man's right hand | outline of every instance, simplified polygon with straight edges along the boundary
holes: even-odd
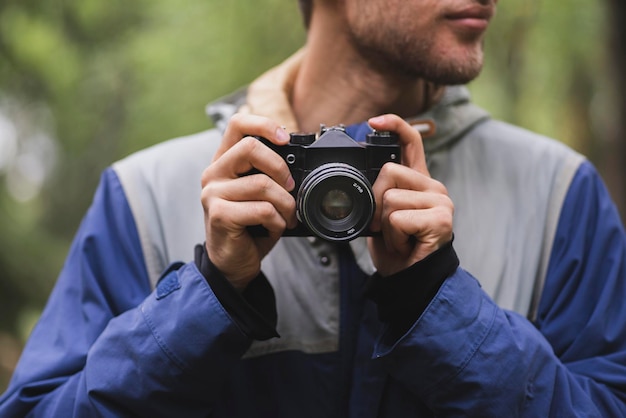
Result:
[[[278,145],[286,145],[289,140],[289,134],[272,120],[258,116],[238,114],[232,117],[212,162],[204,171],[202,177],[202,194],[201,198],[205,216],[206,248],[210,260],[224,275],[236,289],[243,291],[249,282],[259,274],[262,259],[270,251],[287,227],[294,228],[297,223],[295,215],[295,201],[289,192],[294,188],[294,182],[286,162],[276,153],[253,136],[263,137]],[[268,237],[252,237],[246,227],[260,224],[269,232]],[[242,176],[254,168],[261,173]]]

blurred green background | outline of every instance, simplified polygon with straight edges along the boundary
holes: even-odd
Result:
[[[296,50],[305,38],[296,0],[188,0],[182,3],[171,0],[105,0],[0,0],[0,393],[4,390],[23,345],[53,285],[78,224],[88,206],[102,169],[129,153],[171,137],[192,133],[210,127],[203,108],[208,102],[243,85]],[[610,38],[612,25],[609,1],[555,0],[502,1],[486,42],[487,58],[483,75],[470,85],[475,100],[495,116],[561,140],[588,155],[609,179],[612,192],[620,197],[622,185],[615,150],[620,141],[619,74],[612,59]]]

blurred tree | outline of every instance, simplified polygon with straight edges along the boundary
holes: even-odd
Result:
[[[486,64],[483,73],[476,82],[471,85],[475,98],[497,117],[563,141],[584,153],[595,157],[594,146],[603,133],[597,129],[595,122],[597,108],[605,109],[609,104],[610,80],[607,76],[609,69],[606,26],[602,23],[606,20],[605,9],[596,3],[579,0],[554,1],[528,0],[521,4],[500,3],[498,12],[486,41]]]
[[[616,87],[614,95],[616,110],[612,113],[616,116],[610,120],[609,139],[605,153],[607,160],[607,166],[606,175],[608,184],[614,195],[622,214],[622,218],[626,223],[626,76],[626,3],[622,0],[609,0],[609,4],[611,20],[611,49],[610,54],[613,65],[613,79]]]
[[[76,227],[78,219],[73,206],[85,207],[85,185],[92,187],[99,165],[84,160],[85,150],[91,149],[93,121],[103,118],[91,111],[99,106],[106,110],[118,91],[109,86],[92,84],[89,93],[85,91],[90,75],[94,73],[93,50],[113,48],[132,25],[139,22],[140,1],[129,5],[119,0],[104,3],[93,0],[40,2],[8,0],[0,3],[0,116],[4,122],[0,134],[0,149],[3,155],[0,165],[0,179],[4,180],[4,187],[0,186],[0,264],[3,274],[0,284],[0,338],[5,342],[0,348],[0,358],[9,358],[13,347],[21,344],[51,289],[53,280],[60,268],[68,246],[68,237]],[[56,163],[62,183],[44,182]],[[100,157],[112,158],[111,150],[94,142],[93,146],[103,148]],[[73,204],[54,206],[58,198]],[[0,384],[4,384],[6,378],[0,367]],[[66,175],[68,166],[76,170]],[[54,221],[45,222],[47,216]],[[123,69],[124,62],[117,61]]]
[[[625,131],[619,124],[624,118],[625,55],[623,51],[624,41],[624,1],[614,0],[602,3],[579,0],[560,0],[556,1],[528,0],[522,3],[499,2],[498,14],[492,23],[486,42],[486,64],[482,75],[470,86],[476,101],[492,112],[494,116],[562,141],[589,157],[606,179],[610,191],[621,210],[622,218],[626,219],[626,196],[624,184],[626,166]],[[613,44],[609,43],[613,29]]]
[[[0,3],[0,210],[0,322],[0,359],[12,357],[9,349],[22,343],[50,291],[79,222],[91,200],[100,172],[111,162],[131,152],[171,137],[207,129],[210,125],[204,113],[206,102],[245,83],[295,50],[304,39],[296,2],[288,0],[244,1],[189,0],[183,4],[170,0],[126,2],[122,1],[76,0],[37,2],[30,0],[6,0]],[[15,362],[2,360],[0,364],[0,391],[4,388],[9,371],[4,370]],[[30,178],[35,171],[44,173],[35,179]]]

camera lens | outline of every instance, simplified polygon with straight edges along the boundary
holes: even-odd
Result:
[[[312,171],[302,182],[296,199],[298,218],[316,235],[329,241],[347,241],[359,236],[369,224],[374,212],[375,204],[370,184],[363,174],[355,168],[345,163],[329,163],[321,166]]]
[[[332,189],[322,198],[321,206],[320,207],[323,215],[332,220],[340,220],[345,218],[352,212],[353,206],[353,202],[349,194],[343,190],[337,189]]]

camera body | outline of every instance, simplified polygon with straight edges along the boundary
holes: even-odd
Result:
[[[318,139],[314,133],[292,133],[288,144],[281,146],[276,145],[263,138],[258,138],[285,160],[295,181],[295,187],[291,193],[296,201],[296,213],[299,223],[295,229],[285,229],[283,236],[317,236],[329,241],[348,241],[360,236],[372,235],[368,227],[375,211],[375,201],[371,186],[375,181],[382,166],[388,162],[401,163],[401,151],[396,133],[374,131],[367,135],[366,143],[357,142],[347,134],[342,126],[326,127],[322,126]],[[253,236],[263,235],[264,228],[257,226],[249,228]]]

